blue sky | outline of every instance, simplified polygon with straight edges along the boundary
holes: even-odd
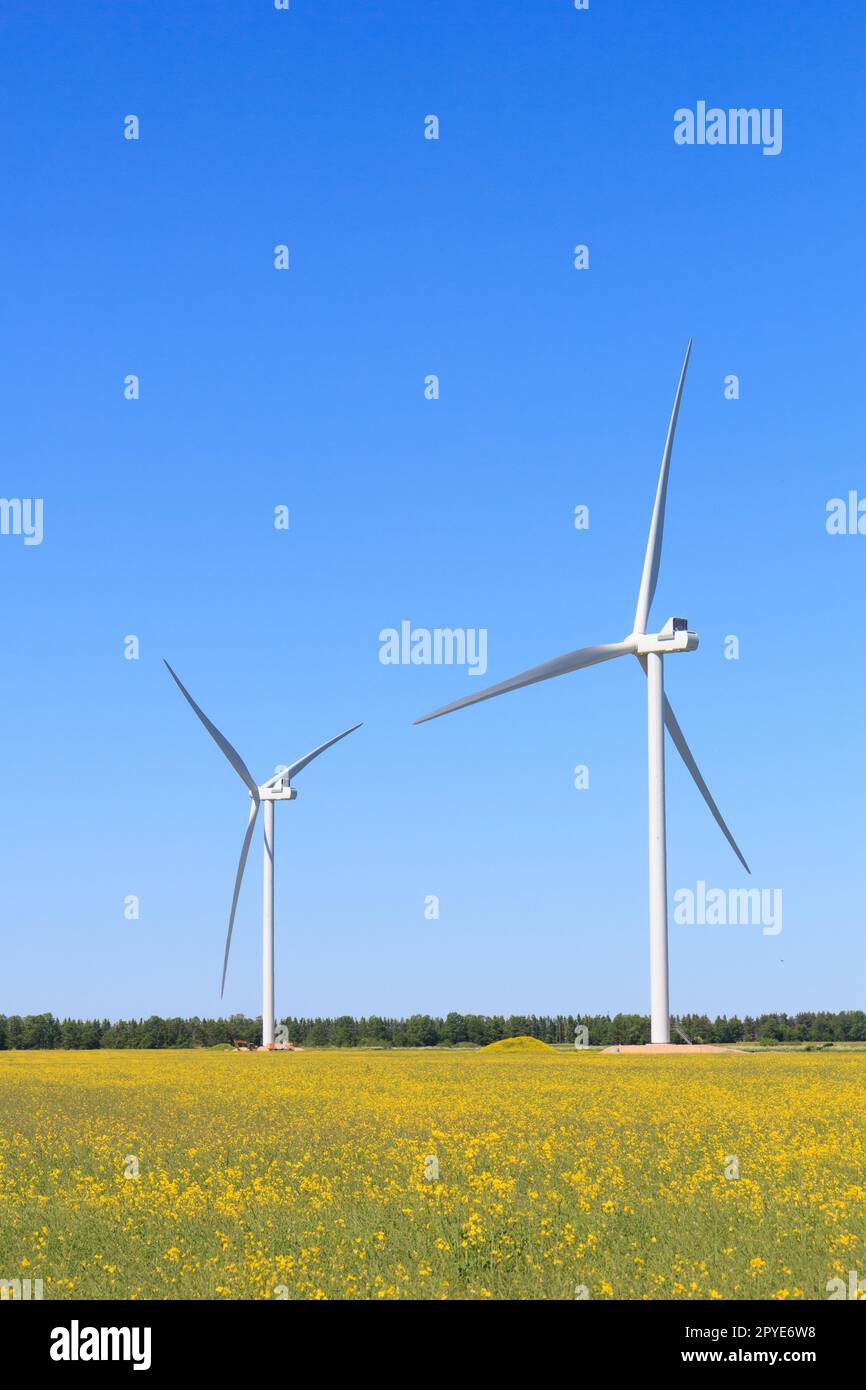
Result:
[[[260,1011],[260,846],[256,842],[242,897],[224,1005],[217,990],[230,891],[247,811],[245,790],[184,704],[160,663],[165,655],[259,778],[360,718],[365,727],[299,777],[297,802],[277,808],[277,1001],[279,1014],[647,1010],[645,681],[631,658],[559,679],[416,729],[411,720],[477,685],[463,669],[381,665],[379,631],[397,626],[487,628],[490,683],[578,645],[620,639],[631,627],[664,433],[686,340],[696,338],[673,461],[657,620],[683,613],[702,636],[697,655],[667,662],[667,693],[759,886],[783,890],[784,928],[670,926],[672,1009],[735,1013],[863,1006],[864,653],[859,633],[866,536],[827,536],[826,501],[866,487],[863,465],[862,141],[858,116],[866,19],[853,7],[601,3],[577,13],[568,0],[306,2],[88,4],[81,8],[9,0],[0,22],[4,164],[4,497],[44,498],[44,543],[2,536],[4,737],[0,751],[1,1011],[112,1015]],[[669,889],[747,882],[672,749],[668,755]],[[783,108],[783,151],[674,144],[674,110],[697,104]],[[274,270],[274,245],[290,246],[291,269]],[[575,244],[590,246],[590,270],[573,269]],[[126,374],[140,375],[141,399],[124,400]],[[140,116],[140,140],[122,138],[127,114]],[[573,529],[575,505],[590,507],[589,531]],[[140,920],[123,919],[126,895],[140,896]],[[276,505],[290,507],[289,532],[273,529]],[[589,791],[572,786],[577,763],[590,767]],[[429,113],[440,116],[440,140],[422,138]],[[123,659],[126,635],[140,638],[140,660]],[[740,376],[740,400],[724,399],[727,374]],[[440,376],[440,399],[423,398],[427,374]],[[739,636],[740,660],[724,659],[726,635]],[[440,897],[439,921],[424,920],[428,894]]]

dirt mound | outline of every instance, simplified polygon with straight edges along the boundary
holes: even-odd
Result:
[[[554,1051],[549,1045],[538,1039],[528,1036],[517,1036],[501,1040],[488,1045],[480,1050],[487,1052],[549,1052]]]

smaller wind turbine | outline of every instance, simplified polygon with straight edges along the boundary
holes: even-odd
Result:
[[[235,917],[244,871],[260,805],[264,802],[263,917],[262,925],[263,981],[262,1009],[263,1047],[270,1048],[274,1043],[275,1015],[274,984],[274,802],[295,800],[298,792],[291,784],[293,778],[322,753],[361,726],[357,724],[337,735],[280,771],[261,785],[257,785],[247,767],[235,749],[201,710],[166,660],[168,672],[193,710],[248,789],[251,801],[248,823],[241,850],[235,882],[226,940],[220,994],[222,999]]]

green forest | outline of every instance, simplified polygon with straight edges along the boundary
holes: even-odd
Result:
[[[404,1018],[379,1017],[283,1018],[291,1043],[304,1048],[482,1046],[509,1037],[529,1035],[551,1044],[574,1045],[578,1026],[586,1027],[589,1046],[647,1043],[650,1035],[649,1016],[633,1014],[535,1016],[467,1015],[449,1012],[444,1018],[420,1014]],[[261,1019],[237,1015],[226,1018],[151,1018],[115,1021],[60,1019],[49,1014],[0,1016],[0,1050],[131,1048],[149,1049],[210,1047],[240,1041],[255,1043],[261,1038]],[[866,1042],[866,1013],[861,1011],[778,1013],[753,1017],[682,1015],[676,1021],[691,1043],[797,1043]]]

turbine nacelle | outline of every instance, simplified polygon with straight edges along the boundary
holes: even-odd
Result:
[[[258,788],[259,799],[263,801],[292,800],[296,799],[298,794],[297,789],[290,785],[287,774],[283,773],[265,783]]]
[[[671,617],[657,634],[633,633],[628,640],[633,640],[635,653],[640,656],[651,653],[668,654],[678,652],[691,652],[697,649],[699,642],[699,634],[688,629],[688,619]]]

